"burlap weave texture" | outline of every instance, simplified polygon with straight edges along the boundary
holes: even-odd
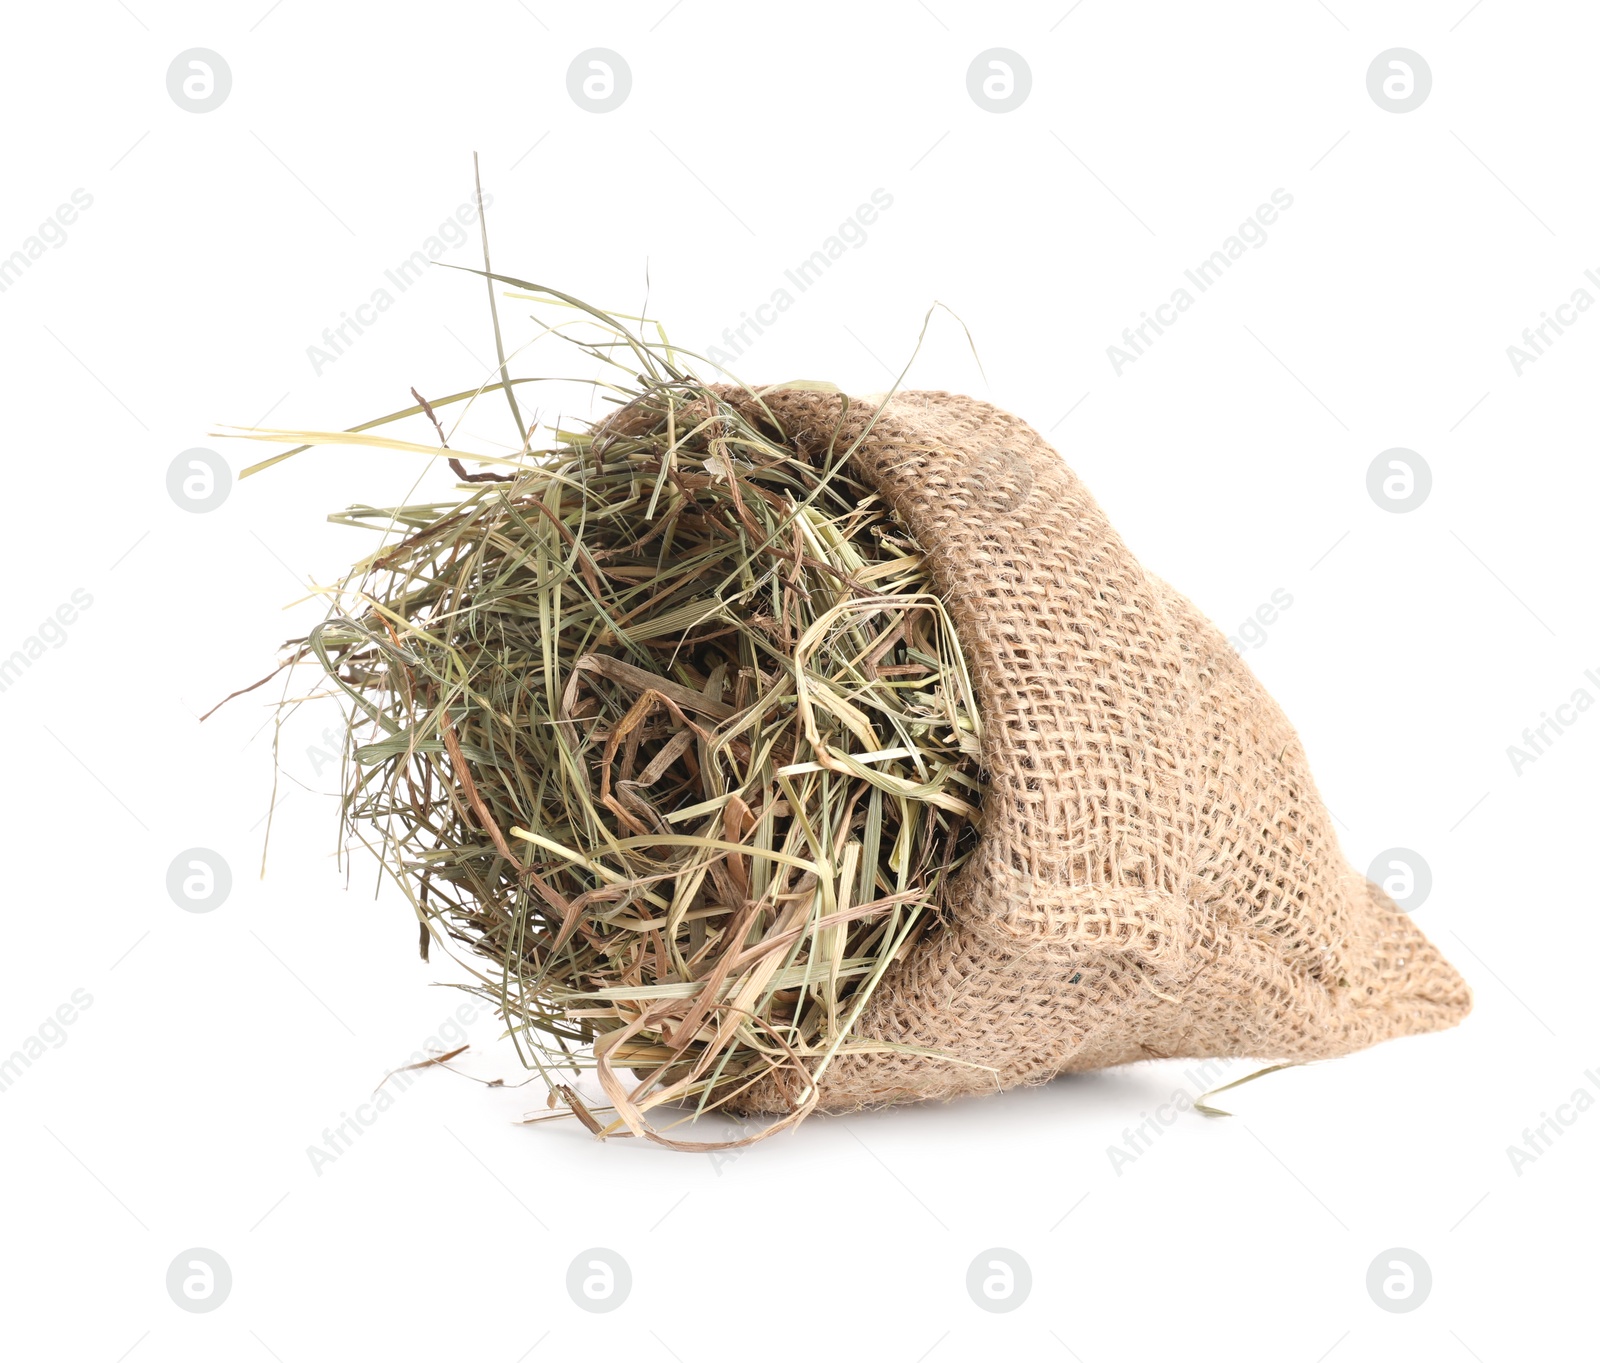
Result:
[[[1454,1026],[1471,1008],[1470,990],[1406,914],[1345,862],[1296,733],[1224,636],[1180,594],[1141,567],[1063,459],[1023,421],[981,401],[936,391],[895,395],[852,456],[857,471],[888,500],[924,549],[935,586],[949,606],[973,677],[984,727],[983,831],[979,849],[948,886],[944,916],[887,975],[858,1023],[857,1036],[935,1049],[950,1059],[890,1052],[839,1056],[822,1078],[819,1108],[830,1111],[992,1090],[1151,1057],[1329,1058],[1393,1037]],[[777,390],[757,399],[722,390],[750,421],[772,425],[801,452],[819,460],[856,442],[876,407],[819,391]],[[799,1098],[800,1080],[792,1074],[770,1079],[740,1102],[747,1112],[788,1112]]]

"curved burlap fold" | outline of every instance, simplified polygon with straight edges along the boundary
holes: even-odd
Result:
[[[893,1052],[839,1055],[822,1076],[819,1108],[834,1110],[979,1092],[1151,1057],[1329,1058],[1391,1037],[1451,1027],[1471,1009],[1470,990],[1404,912],[1345,862],[1295,731],[1221,633],[1181,595],[1141,567],[1061,457],[1024,421],[980,401],[936,391],[897,394],[864,436],[877,404],[814,391],[772,390],[759,400],[724,387],[722,396],[815,461],[851,447],[854,469],[886,498],[922,546],[935,586],[948,605],[974,681],[983,725],[983,828],[979,848],[947,887],[944,915],[886,975],[859,1022],[856,1037],[935,1049],[949,1059]],[[747,1112],[792,1111],[804,1081],[785,1073],[743,1096]]]

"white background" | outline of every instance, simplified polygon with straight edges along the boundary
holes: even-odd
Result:
[[[1594,312],[1517,374],[1505,349],[1600,269],[1600,201],[1592,177],[1597,21],[1589,6],[1281,0],[1270,4],[730,3],[204,4],[84,0],[7,17],[0,254],[20,248],[77,188],[94,203],[0,295],[6,503],[0,654],[10,654],[80,588],[94,603],[3,693],[9,893],[0,977],[0,1057],[83,990],[93,1001],[0,1096],[6,1187],[0,1301],[8,1357],[57,1360],[609,1357],[963,1359],[1515,1360],[1592,1347],[1590,1239],[1600,1114],[1586,1110],[1519,1173],[1507,1150],[1581,1088],[1599,1095],[1592,856],[1600,713],[1587,712],[1519,774],[1506,749],[1600,670],[1595,610]],[[1107,1148],[1189,1083],[1182,1063],[1154,1063],[954,1105],[813,1121],[730,1162],[587,1136],[574,1122],[516,1125],[544,1096],[427,1072],[336,1161],[314,1171],[307,1152],[459,1005],[448,964],[422,965],[409,910],[364,861],[336,863],[334,767],[317,770],[318,718],[285,735],[274,834],[260,875],[273,772],[268,689],[195,721],[318,616],[307,585],[331,583],[368,540],[322,519],[350,503],[451,495],[449,474],[419,457],[323,448],[239,484],[213,513],[186,512],[165,491],[174,456],[207,445],[240,470],[266,449],[214,436],[221,422],[335,429],[481,380],[494,355],[481,280],[436,268],[319,375],[306,352],[471,195],[471,152],[480,152],[497,266],[625,312],[648,306],[684,346],[711,346],[878,188],[894,203],[736,366],[751,381],[825,377],[856,393],[887,387],[936,299],[972,331],[939,313],[907,384],[974,392],[1046,429],[1135,551],[1231,633],[1279,588],[1294,600],[1246,656],[1299,728],[1353,864],[1397,845],[1422,854],[1434,882],[1418,919],[1476,988],[1464,1027],[1269,1078],[1230,1095],[1231,1121],[1185,1116],[1118,1172]],[[1105,351],[1280,187],[1294,197],[1267,237],[1120,376]],[[626,1258],[634,1289],[619,1310],[587,1315],[566,1294],[568,1263],[594,1245]],[[168,1263],[193,1246],[225,1258],[234,1288],[211,1314],[180,1312],[164,1289]],[[233,892],[213,913],[181,912],[165,890],[168,863],[193,846],[227,859]],[[1013,1313],[981,1312],[964,1290],[968,1264],[994,1246],[1027,1260],[1033,1292]],[[623,54],[634,86],[614,113],[585,111],[567,94],[567,64],[591,46]],[[1396,445],[1422,454],[1434,479],[1424,506],[1393,515],[1367,495],[1368,464]],[[1432,1296],[1407,1315],[1379,1310],[1365,1288],[1368,1264],[1398,1246],[1431,1265]],[[1365,88],[1372,58],[1398,45],[1425,56],[1434,87],[1413,113],[1384,111]],[[219,109],[196,115],[168,97],[167,65],[193,46],[222,54],[234,84]],[[993,46],[1025,58],[1033,90],[1015,112],[992,113],[967,94],[968,63]],[[470,1027],[472,1074],[521,1078],[487,1015]],[[484,403],[466,425],[482,449],[507,438],[504,411]]]

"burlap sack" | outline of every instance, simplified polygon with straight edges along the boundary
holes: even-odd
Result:
[[[1060,456],[1022,420],[981,402],[937,391],[898,394],[852,456],[858,472],[889,501],[924,548],[936,586],[949,605],[974,679],[985,732],[982,845],[949,885],[944,917],[884,979],[859,1023],[858,1036],[938,1049],[950,1061],[892,1052],[840,1056],[822,1077],[819,1108],[832,1111],[986,1091],[1151,1057],[1329,1058],[1393,1037],[1451,1027],[1470,1011],[1470,990],[1410,919],[1344,860],[1295,731],[1219,631],[1181,595],[1142,568]],[[864,430],[875,406],[813,391],[781,390],[763,399],[788,441],[815,459],[848,447]],[[790,1074],[745,1095],[746,1112],[789,1112],[802,1085]],[[752,422],[771,424],[754,398],[722,390]]]

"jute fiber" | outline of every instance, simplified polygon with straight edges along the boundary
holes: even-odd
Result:
[[[819,462],[861,440],[851,460],[916,536],[953,618],[974,680],[984,730],[982,843],[948,887],[942,914],[885,977],[858,1024],[857,1037],[935,1049],[948,1059],[890,1052],[839,1055],[821,1078],[819,1108],[833,1111],[987,1091],[1153,1057],[1331,1058],[1393,1037],[1451,1027],[1471,1009],[1469,988],[1403,911],[1345,862],[1293,727],[1217,629],[1180,594],[1141,567],[1061,457],[1023,421],[980,401],[941,392],[899,393],[872,423],[876,404],[816,391],[770,390],[762,400],[719,389],[745,415]],[[805,1081],[786,1071],[746,1094],[737,1106],[755,1114],[793,1111]]]

